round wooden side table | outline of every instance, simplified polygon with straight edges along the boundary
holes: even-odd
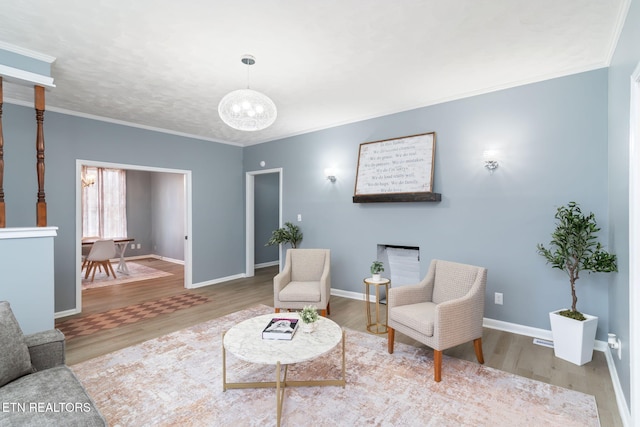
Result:
[[[381,319],[380,306],[380,287],[383,286],[385,290],[385,299],[387,296],[391,283],[390,279],[382,278],[377,281],[370,277],[364,279],[365,289],[366,319],[368,331],[375,334],[382,334],[387,333],[388,306],[385,302],[384,307],[384,319]],[[370,286],[375,286],[375,294],[376,298],[375,303],[375,322],[371,315]]]

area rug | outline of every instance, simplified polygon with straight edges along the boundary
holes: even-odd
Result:
[[[102,330],[111,329],[124,324],[134,323],[138,321],[155,317],[159,315],[173,313],[173,312],[209,302],[211,298],[200,295],[187,292],[180,294],[162,298],[104,312],[81,317],[79,317],[56,323],[56,328],[63,332],[67,341],[74,338],[81,336],[89,335]]]
[[[595,397],[506,373],[474,363],[443,356],[443,381],[438,383],[433,382],[432,351],[397,343],[393,355],[388,354],[384,338],[346,329],[347,387],[299,387],[286,389],[282,420],[282,426],[525,426],[599,426]],[[72,366],[73,370],[84,385],[111,426],[276,426],[275,389],[241,389],[222,391],[221,341],[223,332],[244,319],[272,312],[272,307],[257,306]],[[338,378],[340,373],[340,346],[320,359],[289,367],[288,379]],[[274,381],[275,367],[243,362],[227,354],[227,381]]]
[[[121,273],[117,271],[117,262],[112,263],[113,269],[116,273],[116,277],[115,279],[111,276],[107,276],[104,271],[96,271],[96,273],[93,281],[91,281],[91,277],[85,279],[85,272],[82,273],[82,290],[121,284],[169,276],[173,274],[161,270],[146,266],[140,263],[130,261],[126,263],[129,273],[128,275]]]

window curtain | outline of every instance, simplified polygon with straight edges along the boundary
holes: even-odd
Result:
[[[119,169],[82,166],[82,177],[86,180],[93,178],[96,182],[87,186],[83,185],[82,200],[82,230],[83,238],[92,237],[98,237],[104,239],[122,237],[127,237],[126,202],[126,171]]]

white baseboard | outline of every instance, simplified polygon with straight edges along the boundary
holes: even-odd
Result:
[[[59,312],[55,312],[54,315],[54,319],[56,319],[73,315],[80,313],[80,310],[73,308],[75,309],[71,309]]]
[[[186,261],[182,260],[174,259],[153,254],[154,255],[141,256],[140,258],[152,257],[153,258],[165,261],[170,262],[177,264],[184,265]]]
[[[546,340],[553,341],[553,338],[551,330],[540,329],[508,322],[506,322],[488,318],[483,318],[483,327],[499,330],[535,338],[540,338]],[[603,341],[596,340],[594,344],[594,350],[605,352],[609,350],[607,343]]]
[[[152,258],[169,262],[177,264],[184,265],[185,264],[184,260],[181,260],[169,258],[154,254],[148,254],[144,255],[140,255],[130,256],[124,257],[125,261],[129,261],[141,259]],[[111,261],[114,262],[118,262],[120,258],[116,258]]]
[[[622,422],[625,427],[630,427],[632,426],[630,409],[627,404],[617,372],[610,348],[607,346],[606,350],[604,350],[605,356],[610,373],[613,385],[619,412]]]
[[[225,282],[238,279],[244,278],[247,276],[243,273],[235,275],[220,278],[198,283],[193,283],[189,289],[193,289],[211,285],[219,284]]]
[[[254,266],[255,269],[265,268],[267,267],[280,265],[278,260],[275,261],[262,263],[256,264]]]
[[[331,291],[331,295],[364,301],[365,301],[365,298],[364,293],[362,293],[347,291],[332,288]],[[375,303],[375,297],[373,294],[371,297],[371,301]]]
[[[494,329],[531,337],[536,338],[540,338],[552,341],[553,337],[550,330],[540,329],[508,322],[506,322],[488,318],[483,318],[483,327]]]

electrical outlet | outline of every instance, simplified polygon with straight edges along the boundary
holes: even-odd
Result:
[[[299,214],[297,216],[297,221],[300,221],[298,222],[302,221],[302,216],[303,215]]]
[[[499,305],[503,305],[503,293],[500,293],[496,292],[495,295],[495,304]]]
[[[131,245],[131,249],[135,249],[135,244],[132,243]]]
[[[137,249],[141,249],[141,245],[139,242],[137,245]]]

